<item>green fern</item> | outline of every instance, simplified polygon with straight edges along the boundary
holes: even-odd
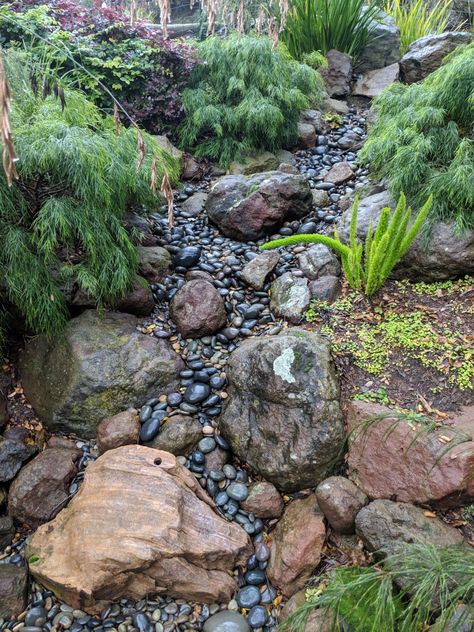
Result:
[[[453,222],[459,231],[474,228],[474,100],[474,44],[460,48],[447,58],[446,63],[422,82],[408,86],[397,84],[387,89],[375,102],[377,121],[370,129],[368,138],[359,155],[360,162],[370,166],[374,177],[386,179],[393,197],[397,197],[403,190],[413,206],[420,206],[429,195],[433,194],[433,205],[429,220],[430,225],[436,221]]]
[[[359,200],[355,199],[351,220],[349,240],[349,246],[343,243],[335,231],[335,238],[317,234],[305,234],[295,235],[270,242],[261,246],[262,249],[270,249],[302,243],[320,243],[332,249],[340,256],[345,277],[352,288],[358,290],[362,289],[367,296],[373,295],[383,284],[395,266],[406,253],[410,247],[426,219],[432,204],[432,197],[430,196],[410,227],[408,228],[412,213],[411,208],[406,208],[406,196],[402,193],[393,215],[388,208],[382,209],[376,231],[370,224],[364,246],[357,240],[357,224]]]
[[[283,47],[273,51],[271,40],[267,37],[239,36],[234,34],[226,38],[211,37],[198,45],[197,52],[204,62],[196,67],[192,76],[190,88],[184,91],[183,98],[186,117],[178,131],[182,147],[193,150],[196,155],[212,158],[226,168],[233,159],[242,159],[247,155],[259,150],[275,150],[292,145],[296,142],[299,112],[322,97],[322,80],[319,74],[308,66],[295,62]]]
[[[17,166],[19,178],[10,188],[2,171],[0,175],[0,298],[3,305],[11,304],[22,314],[31,330],[52,335],[60,331],[67,321],[68,309],[63,289],[73,284],[94,298],[99,305],[116,301],[125,293],[133,280],[137,267],[137,254],[123,225],[124,214],[130,205],[147,205],[155,208],[158,201],[150,186],[152,154],[158,158],[158,180],[167,169],[172,181],[177,180],[178,168],[176,160],[162,150],[150,135],[143,134],[147,152],[144,165],[137,170],[137,129],[122,129],[120,135],[115,134],[113,119],[105,116],[79,92],[67,90],[65,111],[52,95],[44,99],[31,91],[27,56],[10,50],[6,55],[6,69],[13,96],[11,117],[15,145],[19,159]]]

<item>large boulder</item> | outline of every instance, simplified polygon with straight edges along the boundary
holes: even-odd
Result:
[[[221,602],[229,600],[237,587],[231,571],[237,566],[243,565],[251,550],[249,538],[241,527],[222,518],[214,510],[212,502],[193,476],[171,454],[142,446],[128,446],[107,452],[87,468],[85,479],[78,493],[67,507],[51,522],[40,527],[29,539],[26,556],[35,555],[39,560],[30,568],[36,579],[73,607],[95,614],[110,603],[123,597],[138,599],[159,593],[196,602]]]
[[[272,171],[249,176],[224,176],[212,187],[206,204],[206,208],[209,218],[226,236],[243,241],[254,241],[272,233],[281,226],[285,220],[302,218],[311,211],[312,197],[308,181],[305,177],[277,171]]]
[[[394,270],[392,274],[393,278],[407,278],[419,281],[437,281],[457,278],[466,275],[474,275],[474,232],[470,230],[459,232],[453,224],[438,222],[433,225],[428,241],[421,236],[417,237],[408,252]],[[387,206],[394,209],[395,203],[387,191],[383,191],[360,200],[357,224],[357,233],[360,240],[365,241],[370,223],[376,226],[379,220],[382,208]],[[339,234],[343,240],[348,242],[352,210],[350,209],[342,215],[338,228]]]
[[[440,67],[445,57],[459,46],[470,43],[474,38],[474,33],[458,31],[449,32],[449,31],[439,35],[429,35],[417,40],[411,44],[407,52],[400,61],[400,75],[403,82],[411,84],[422,80]]]
[[[375,552],[382,557],[396,553],[401,545],[418,542],[441,547],[461,544],[463,540],[461,533],[454,528],[447,525],[423,510],[410,504],[400,503],[387,500],[375,500],[360,511],[356,518],[356,532],[369,551]]]
[[[310,578],[320,559],[325,540],[326,532],[323,515],[319,508],[314,492],[306,498],[293,501],[286,509],[281,520],[272,534],[271,554],[268,569],[268,575],[271,582],[279,588],[285,597],[290,597],[297,591],[301,589]]]
[[[399,80],[400,75],[399,64],[395,63],[380,69],[375,69],[367,72],[358,79],[353,87],[352,92],[353,96],[362,96],[368,98],[375,98],[386,88]]]
[[[227,315],[222,297],[214,286],[209,282],[203,279],[196,279],[187,282],[173,297],[170,306],[170,315],[178,330],[184,338],[196,338],[216,333],[226,325]]]
[[[77,462],[83,453],[79,450],[53,447],[45,450],[37,456],[21,470],[11,485],[8,500],[8,506],[9,514],[19,523],[34,528],[52,519],[63,507],[69,497],[68,487],[71,481],[77,472]]]
[[[53,431],[73,432],[87,438],[94,436],[97,425],[102,419],[135,405],[140,406],[149,398],[158,394],[175,390],[178,385],[178,374],[184,365],[181,359],[171,348],[169,342],[142,334],[136,329],[141,321],[130,315],[115,313],[107,313],[102,316],[94,311],[87,311],[70,321],[62,337],[54,339],[38,336],[28,343],[20,359],[20,368],[25,394],[46,426]]]
[[[325,478],[339,460],[344,442],[344,434],[339,401],[339,387],[327,340],[316,333],[296,328],[276,336],[261,337],[246,341],[232,354],[228,371],[229,385],[227,403],[220,419],[221,432],[236,454],[261,475],[282,490],[291,492],[315,486]]]
[[[327,67],[320,68],[319,71],[325,81],[327,94],[331,97],[344,97],[349,95],[351,91],[352,69],[352,59],[350,55],[334,50],[330,50],[327,54]]]
[[[348,405],[347,420],[349,435],[348,464],[350,477],[370,498],[386,498],[399,501],[426,504],[444,508],[474,501],[474,480],[471,475],[474,467],[474,409],[470,417],[466,415],[460,428],[456,424],[444,426],[436,430],[423,432],[422,426],[397,418],[389,408],[373,403],[361,401],[353,401]]]
[[[400,32],[393,18],[381,11],[379,11],[379,19],[370,24],[371,32],[369,40],[358,60],[357,66],[357,70],[361,72],[365,72],[391,65],[400,60]]]

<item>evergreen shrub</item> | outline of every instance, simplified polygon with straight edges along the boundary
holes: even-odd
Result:
[[[214,36],[197,45],[197,52],[202,62],[194,68],[189,88],[182,95],[186,115],[179,132],[182,145],[199,156],[204,156],[217,160],[225,168],[233,159],[239,159],[258,150],[275,150],[293,145],[297,138],[297,126],[300,111],[322,99],[323,83],[319,74],[308,66],[294,61],[283,46],[274,50],[270,39],[263,36],[241,36],[234,34],[224,38]]]
[[[422,82],[408,86],[396,84],[388,88],[373,103],[377,113],[377,121],[369,131],[368,138],[359,155],[361,162],[370,166],[375,177],[386,179],[392,194],[396,197],[403,191],[414,206],[421,206],[429,196],[433,195],[433,205],[428,220],[432,222],[437,221],[454,222],[459,230],[474,228],[474,43],[458,49],[448,57],[444,64]]]

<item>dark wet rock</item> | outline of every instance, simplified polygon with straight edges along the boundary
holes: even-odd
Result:
[[[158,246],[150,247],[142,246],[138,246],[137,250],[139,258],[139,270],[142,276],[152,283],[156,283],[160,281],[164,274],[168,272],[171,266],[171,256],[165,248]]]
[[[422,236],[417,237],[406,255],[393,271],[392,276],[396,278],[407,278],[419,281],[437,281],[458,278],[462,276],[474,274],[474,232],[469,230],[460,233],[454,225],[437,222],[432,228],[428,241]],[[357,227],[357,233],[360,240],[365,241],[370,221],[375,227],[378,222],[382,208],[387,206],[393,209],[395,205],[394,201],[385,190],[360,200]],[[342,239],[347,241],[349,237],[351,210],[347,210],[343,215],[338,226],[338,231]]]
[[[241,275],[242,279],[250,286],[257,290],[263,289],[267,276],[271,273],[278,263],[281,254],[277,251],[269,251],[259,255],[246,264],[242,270]]]
[[[251,585],[247,585],[240,589],[235,598],[237,602],[240,607],[248,609],[253,607],[259,604],[261,599],[259,588],[256,586]]]
[[[298,255],[298,264],[305,277],[310,280],[315,280],[327,275],[338,276],[342,270],[338,259],[329,248],[322,244],[315,244],[302,253]]]
[[[100,455],[109,450],[126,445],[137,444],[140,432],[140,424],[136,409],[130,409],[113,416],[108,417],[101,421],[97,429],[97,444]]]
[[[302,319],[310,304],[310,295],[307,278],[295,277],[290,271],[277,278],[272,284],[271,289],[271,299],[270,306],[271,310],[277,317],[281,317],[286,319],[293,324],[298,324]]]
[[[24,461],[31,457],[32,451],[22,442],[9,439],[4,439],[0,437],[0,484],[12,480],[20,469]]]
[[[250,632],[250,627],[246,620],[240,613],[231,611],[221,611],[212,616],[204,622],[203,632]]]
[[[356,517],[356,532],[368,549],[378,553],[381,557],[397,552],[398,548],[405,543],[419,542],[442,547],[460,544],[463,542],[463,536],[458,530],[445,524],[435,517],[426,516],[424,510],[410,504],[394,502],[389,500],[375,500],[361,510]]]
[[[138,320],[132,316],[118,313],[98,314],[94,311],[87,311],[68,323],[64,336],[53,340],[40,335],[29,342],[20,358],[20,368],[25,394],[49,430],[73,432],[82,437],[93,437],[99,422],[106,417],[118,413],[131,406],[140,405],[157,393],[173,391],[178,387],[177,376],[183,365],[181,358],[172,350],[168,341],[145,335],[137,331]]]
[[[196,265],[200,261],[202,251],[201,247],[197,246],[188,246],[181,249],[174,255],[173,260],[174,265],[178,267],[190,268]]]
[[[174,295],[170,305],[170,315],[183,337],[188,338],[200,337],[215,333],[224,327],[227,321],[227,315],[222,298],[214,286],[205,280],[196,279],[188,282]]]
[[[474,38],[474,33],[459,31],[447,32],[438,35],[429,35],[417,40],[411,44],[407,52],[400,61],[400,73],[402,81],[410,84],[423,80],[430,74],[440,67],[445,57],[459,46],[465,44],[469,44]]]
[[[340,291],[340,281],[339,277],[328,275],[314,281],[311,281],[308,286],[312,300],[330,303],[335,301]]]
[[[0,553],[6,547],[10,545],[15,534],[15,529],[12,516],[0,516]]]
[[[272,534],[271,556],[268,568],[268,575],[272,583],[280,589],[285,597],[289,597],[305,585],[320,560],[322,550],[325,540],[326,530],[324,522],[324,517],[317,504],[316,497],[313,492],[307,498],[296,500],[289,504]]]
[[[62,448],[47,448],[25,466],[21,470],[10,486],[8,505],[9,514],[19,523],[35,528],[53,518],[63,508],[69,497],[69,485],[77,471],[77,463],[83,452],[77,449],[73,450]]]
[[[368,498],[359,488],[346,478],[339,476],[333,476],[320,483],[316,489],[316,497],[321,510],[334,530],[344,534],[350,534],[354,532],[355,523],[355,519],[360,510],[368,503]]]
[[[319,71],[325,81],[327,94],[331,97],[344,97],[349,95],[351,91],[352,69],[352,60],[350,55],[334,50],[330,50],[326,55],[328,66],[320,68]]]
[[[243,241],[255,241],[279,228],[285,220],[303,218],[311,209],[312,195],[307,179],[300,176],[274,171],[250,176],[227,176],[219,180],[211,190],[206,206],[209,218],[227,236]]]
[[[315,333],[299,329],[291,329],[277,336],[265,336],[246,341],[233,353],[228,366],[229,394],[220,422],[221,432],[236,454],[265,478],[284,491],[295,491],[315,486],[327,476],[340,457],[344,436],[339,400],[339,389],[327,340]]]
[[[357,62],[356,70],[360,72],[365,72],[391,65],[400,60],[400,32],[393,18],[382,11],[379,11],[380,18],[372,22],[371,27],[371,36],[367,44]]]
[[[11,564],[2,564],[0,567],[0,619],[8,620],[20,614],[25,609],[27,592],[27,572],[26,567],[21,567]]]
[[[267,611],[264,606],[253,606],[248,613],[247,618],[249,625],[253,628],[262,628],[267,622],[269,618]]]
[[[159,433],[149,445],[151,447],[171,453],[175,455],[186,455],[196,444],[202,436],[202,426],[197,420],[189,416],[183,415],[174,415],[168,419],[161,428]]]
[[[203,401],[209,396],[210,392],[210,387],[207,383],[195,382],[189,386],[188,386],[184,394],[184,398],[187,403],[191,404],[195,404],[199,403]]]

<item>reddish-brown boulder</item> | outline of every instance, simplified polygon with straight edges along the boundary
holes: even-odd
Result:
[[[140,424],[136,409],[130,409],[113,416],[105,418],[99,425],[97,429],[97,445],[100,455],[107,451],[113,449],[126,445],[137,444],[140,432]]]
[[[340,162],[335,164],[334,164],[328,173],[324,178],[325,182],[330,182],[335,184],[340,185],[346,182],[354,177],[354,172],[350,165],[346,162]]]
[[[170,315],[182,336],[186,338],[195,338],[215,333],[225,326],[227,321],[227,316],[222,297],[211,283],[201,278],[187,282],[174,296],[170,305]]]
[[[158,593],[200,602],[223,602],[229,600],[237,588],[232,572],[235,567],[244,564],[252,549],[248,536],[238,525],[225,520],[216,513],[212,502],[193,476],[171,454],[135,444],[108,451],[87,468],[85,479],[78,493],[67,507],[51,523],[42,526],[30,537],[26,556],[36,555],[39,560],[30,568],[35,578],[73,607],[96,613],[111,602],[126,596],[137,600]]]
[[[325,480],[319,484],[316,490],[316,495],[319,507],[327,519],[331,527],[336,531],[347,534],[354,533],[355,519],[360,509],[367,504],[368,498],[356,485],[346,478],[341,476],[334,476]]]
[[[19,615],[23,611],[26,606],[27,588],[27,581],[28,577],[26,567],[19,567],[12,564],[2,564],[0,567],[0,619],[7,620]]]
[[[282,515],[284,507],[283,499],[277,489],[272,483],[265,481],[258,481],[251,484],[249,488],[249,493],[247,499],[242,503],[242,507],[245,511],[253,513],[257,517],[265,519],[274,518],[278,518]]]
[[[11,485],[8,498],[8,506],[9,514],[17,521],[31,527],[35,527],[52,519],[62,508],[68,499],[68,486],[77,471],[76,464],[82,454],[79,449],[47,448],[21,469],[19,473]]]
[[[347,416],[348,430],[350,431],[348,456],[349,478],[372,499],[383,498],[420,504],[426,503],[443,508],[474,500],[474,480],[472,476],[474,465],[474,411],[461,417],[458,424],[455,419],[452,424],[429,432],[422,425],[393,417],[393,411],[383,406],[363,401],[352,401],[348,407]],[[369,424],[364,423],[373,418],[378,418]]]
[[[325,539],[326,532],[323,515],[319,509],[315,495],[311,494],[307,498],[293,501],[287,508],[272,535],[271,555],[268,570],[269,579],[279,588],[285,597],[289,597],[302,588],[319,562]]]

